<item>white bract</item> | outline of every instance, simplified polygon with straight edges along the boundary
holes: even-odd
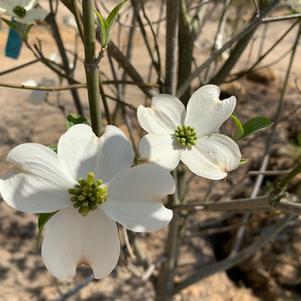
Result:
[[[48,13],[44,10],[42,8],[36,7],[35,9],[35,7],[39,0],[0,0],[0,15],[5,15],[13,17],[15,21],[17,21],[21,23],[27,24],[31,23],[36,20],[44,20]]]
[[[241,154],[237,145],[232,139],[224,135],[218,133],[220,126],[231,116],[236,104],[236,98],[233,96],[223,101],[219,100],[220,91],[219,87],[212,85],[205,85],[196,91],[191,97],[188,103],[186,112],[185,108],[181,101],[174,96],[163,94],[153,97],[151,107],[147,108],[142,105],[138,107],[138,120],[142,128],[149,133],[142,138],[139,145],[140,153],[142,157],[158,164],[170,170],[175,169],[181,159],[192,172],[198,175],[209,179],[216,180],[226,177],[228,171],[230,171],[238,167],[240,163]]]
[[[175,186],[173,179],[167,170],[155,164],[143,164],[133,167],[133,153],[129,142],[121,130],[113,126],[107,126],[101,138],[96,137],[88,125],[74,125],[59,140],[57,154],[49,148],[40,144],[30,143],[22,144],[14,148],[8,155],[8,161],[16,164],[21,168],[21,172],[5,180],[0,180],[0,191],[4,200],[12,207],[23,212],[44,213],[59,211],[51,217],[45,226],[44,239],[42,245],[42,255],[45,265],[52,274],[58,278],[64,280],[75,276],[77,264],[90,264],[96,278],[102,278],[108,275],[116,265],[119,257],[120,247],[116,222],[133,231],[140,232],[154,231],[163,227],[169,223],[172,218],[172,211],[164,207],[160,202],[161,198],[174,192]]]

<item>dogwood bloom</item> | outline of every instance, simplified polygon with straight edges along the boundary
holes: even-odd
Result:
[[[48,13],[44,10],[43,9],[38,7],[36,9],[35,7],[38,2],[38,0],[0,0],[0,15],[5,15],[13,17],[15,20],[21,23],[27,24],[31,23],[36,20],[44,20]]]
[[[142,158],[155,162],[164,167],[170,170],[175,169],[180,160],[194,173],[203,177],[214,180],[225,178],[228,172],[238,167],[240,163],[241,154],[237,145],[232,139],[224,135],[218,133],[219,129],[226,119],[230,117],[236,105],[236,98],[233,96],[223,101],[219,100],[220,91],[219,87],[212,85],[205,85],[197,90],[191,97],[188,103],[186,112],[185,108],[181,101],[174,96],[163,94],[153,97],[151,107],[147,108],[141,105],[138,108],[137,114],[140,125],[145,131],[149,133],[142,138],[139,144],[139,148]]]
[[[164,207],[159,200],[166,195],[174,192],[175,188],[174,180],[167,170],[155,164],[142,164],[131,168],[133,160],[133,153],[129,142],[121,130],[113,126],[107,126],[105,132],[101,138],[96,137],[88,125],[75,125],[62,135],[59,141],[57,154],[49,148],[40,144],[30,143],[22,144],[14,148],[8,155],[8,161],[16,164],[21,168],[21,172],[8,179],[0,181],[0,191],[3,198],[11,207],[24,212],[43,213],[59,211],[52,216],[46,224],[42,248],[42,255],[45,265],[52,274],[58,278],[64,280],[75,276],[77,264],[89,264],[94,272],[95,278],[102,278],[108,275],[116,265],[119,257],[120,247],[116,222],[133,231],[140,232],[147,232],[159,229],[168,224],[172,217],[172,211]]]

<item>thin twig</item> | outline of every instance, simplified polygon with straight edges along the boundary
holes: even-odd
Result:
[[[218,272],[227,270],[246,260],[254,254],[263,247],[274,240],[277,236],[295,217],[295,215],[290,215],[273,226],[269,227],[262,232],[263,234],[253,243],[247,247],[243,249],[236,254],[218,262],[202,266],[202,268],[176,285],[174,290],[174,294],[178,293],[182,290],[193,284]]]
[[[127,232],[127,229],[124,227],[122,227],[123,234],[126,247],[129,254],[132,259],[136,259],[136,257],[130,244]]]
[[[281,114],[285,95],[291,70],[295,56],[301,32],[301,22],[299,28],[294,44],[291,56],[288,67],[286,73],[283,85],[278,102],[277,110],[275,114],[275,117],[271,133],[267,141],[265,154],[261,165],[260,172],[266,171],[268,164],[272,148],[272,144],[273,144],[276,132],[276,128],[281,118]],[[237,252],[240,246],[243,237],[245,232],[245,227],[244,225],[249,219],[251,215],[248,211],[244,216],[242,225],[238,231],[236,235],[232,249],[231,256],[234,256]],[[251,198],[255,198],[259,193],[261,186],[263,182],[264,176],[263,174],[259,174],[256,180],[255,185],[252,191]]]
[[[258,0],[252,0],[256,11],[256,16],[259,16],[260,14],[260,10],[259,5],[257,1]]]
[[[267,176],[277,176],[289,173],[291,171],[289,170],[267,170],[265,171],[250,171],[247,173],[251,176],[256,175],[263,174]]]
[[[215,61],[217,57],[234,45],[237,42],[247,35],[260,25],[262,22],[263,17],[267,14],[278,4],[279,0],[274,0],[263,10],[262,10],[261,14],[259,17],[255,17],[249,24],[236,35],[233,37],[227,42],[219,49],[210,56],[207,60],[194,70],[194,72],[187,78],[185,82],[182,83],[178,90],[177,95],[180,98],[189,86],[192,80],[195,78],[203,71],[214,61]]]
[[[44,91],[53,92],[64,91],[74,89],[80,89],[88,87],[86,86],[88,85],[83,83],[81,84],[76,84],[64,86],[34,86],[26,85],[20,84],[22,85],[12,84],[8,83],[0,82],[0,87],[3,87],[17,89],[23,89],[27,90]]]
[[[0,72],[0,76],[1,76],[11,73],[15,71],[17,71],[21,69],[36,63],[40,61],[38,59],[34,59],[30,61],[17,66]]]
[[[76,286],[72,288],[60,297],[61,298],[56,299],[56,301],[64,301],[75,295],[82,289],[92,282],[95,278],[93,273],[92,275],[91,275],[84,279],[85,280]]]
[[[69,85],[73,85],[77,82],[72,78],[72,71],[71,71],[68,57],[66,53],[62,37],[58,26],[56,21],[54,12],[51,12],[47,17],[46,19],[52,30],[53,36],[55,41],[57,45],[58,50],[62,60],[64,72],[65,72],[67,81]],[[84,112],[80,97],[77,90],[75,89],[70,89],[70,92],[73,98],[74,104],[78,113],[83,116],[84,116]],[[52,0],[50,0],[50,3],[52,3]]]
[[[246,70],[235,73],[236,74],[231,74],[231,79],[226,82],[229,82],[234,81],[240,78],[246,74],[247,74],[256,68],[261,61],[270,53],[271,53],[274,48],[284,39],[293,28],[297,25],[299,21],[296,21],[281,35],[271,47],[267,50],[253,63],[251,67],[250,67]]]
[[[299,18],[301,17],[301,13],[295,13],[297,14],[293,14],[285,16],[281,16],[269,17],[263,18],[262,22],[265,23],[272,22],[285,21],[293,19]]]

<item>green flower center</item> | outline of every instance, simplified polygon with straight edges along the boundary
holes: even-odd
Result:
[[[71,200],[74,208],[78,208],[78,212],[83,216],[87,216],[89,212],[95,210],[97,207],[105,202],[107,198],[107,188],[104,186],[102,186],[102,181],[98,179],[96,180],[93,172],[89,172],[86,179],[79,179],[78,183],[72,188],[68,190],[68,191],[71,196]]]
[[[17,16],[22,18],[26,16],[27,12],[25,8],[19,5],[17,6],[13,9],[13,11]]]
[[[193,145],[195,145],[197,138],[197,134],[195,129],[189,126],[185,125],[179,125],[175,131],[175,137],[178,142],[182,145],[186,147],[190,147]]]

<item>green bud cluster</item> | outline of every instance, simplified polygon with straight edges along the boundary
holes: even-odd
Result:
[[[71,200],[74,208],[78,208],[78,212],[83,216],[87,216],[89,212],[95,210],[97,207],[105,202],[107,197],[107,188],[102,185],[102,180],[95,180],[95,176],[93,172],[89,172],[86,179],[79,179],[78,183],[72,188],[68,190],[68,191],[71,196]]]
[[[13,11],[18,17],[22,18],[26,16],[27,12],[25,8],[19,5],[17,6],[13,9]]]
[[[197,134],[195,129],[189,126],[183,125],[179,126],[178,126],[175,132],[175,136],[178,142],[182,145],[186,147],[191,147],[189,146],[195,145],[197,138]]]

